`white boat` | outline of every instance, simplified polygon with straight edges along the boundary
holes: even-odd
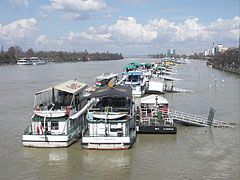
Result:
[[[96,77],[96,86],[98,82],[99,84],[97,85],[101,86],[104,86],[109,84],[110,80],[112,82],[114,82],[118,80],[118,74],[111,73],[109,74],[103,74],[99,76]]]
[[[31,59],[29,58],[21,58],[17,61],[17,65],[32,65],[33,64]]]
[[[148,86],[146,92],[148,94],[154,94],[154,93],[158,94],[165,93],[164,84],[165,84],[164,80],[157,78],[151,78],[149,81]]]
[[[103,74],[96,77],[95,79],[96,81],[94,85],[87,89],[88,92],[92,92],[96,90],[99,87],[107,85],[111,82],[115,85],[118,81],[118,74],[111,73],[109,74],[104,74],[103,72]]]
[[[133,96],[138,97],[140,97],[144,95],[146,90],[146,82],[143,76],[143,73],[140,71],[131,71],[123,73],[123,79],[122,81],[123,85],[128,86],[132,88],[132,92]]]
[[[82,134],[82,131],[86,125],[86,117],[87,109],[92,103],[92,101],[88,101],[89,95],[85,94],[86,84],[72,80],[66,82],[53,87],[48,88],[38,92],[35,95],[34,107],[31,125],[26,128],[22,137],[22,142],[24,146],[31,147],[66,147],[77,141]]]
[[[88,123],[88,128],[84,133],[82,139],[82,147],[85,149],[117,150],[120,149],[128,149],[132,146],[135,141],[136,137],[135,118],[135,113],[134,104],[132,100],[132,92],[130,87],[116,85],[115,87],[110,87],[106,86],[97,88],[95,92],[91,95],[94,100],[95,98],[95,103],[88,111],[87,119]]]
[[[36,57],[31,57],[31,58],[33,65],[42,65],[46,64],[46,61],[40,58]]]
[[[46,61],[40,58],[36,57],[24,57],[26,58],[21,58],[17,61],[17,65],[41,65],[46,64]]]

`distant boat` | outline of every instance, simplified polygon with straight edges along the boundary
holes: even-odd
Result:
[[[17,65],[33,65],[32,60],[29,58],[21,58],[17,61]]]
[[[21,58],[17,61],[17,65],[42,65],[46,64],[46,61],[38,57],[23,57],[25,58]]]
[[[31,57],[31,58],[33,65],[42,65],[46,64],[46,61],[40,58],[36,57]]]

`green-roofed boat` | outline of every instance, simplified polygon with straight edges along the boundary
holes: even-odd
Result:
[[[124,66],[123,69],[136,69],[136,66],[132,65],[127,65],[129,66]]]

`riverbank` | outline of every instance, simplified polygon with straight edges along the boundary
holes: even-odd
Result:
[[[212,63],[208,61],[206,61],[206,64],[212,67],[213,68],[223,71],[229,72],[232,73],[239,74],[240,76],[240,69],[235,69],[231,67],[225,66],[220,65]]]
[[[17,64],[17,60],[21,58],[28,57],[38,57],[50,63],[51,62],[56,62],[60,63],[65,62],[71,62],[92,61],[98,61],[113,60],[117,60],[124,59],[124,58],[121,53],[108,53],[110,52],[102,53],[97,52],[95,53],[90,53],[85,50],[84,52],[78,52],[72,51],[74,52],[54,51],[44,51],[34,52],[31,48],[29,49],[25,52],[23,52],[21,48],[17,46],[13,47],[10,47],[7,52],[1,52],[0,57],[0,65],[13,65]]]

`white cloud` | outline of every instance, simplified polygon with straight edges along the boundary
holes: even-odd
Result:
[[[106,14],[108,15],[104,15],[103,18],[106,19],[111,19],[112,17],[112,15],[110,14]]]
[[[239,27],[240,17],[238,16],[237,16],[232,19],[227,19],[225,20],[220,18],[216,20],[218,21],[213,22],[207,27],[208,31],[212,33],[214,38],[217,38],[222,40],[227,38],[228,39],[238,39],[240,34],[239,33]]]
[[[109,25],[105,24],[98,27],[90,27],[84,31],[70,31],[67,36],[63,36],[49,42],[44,34],[34,39],[34,33],[37,29],[36,26],[37,20],[33,18],[15,21],[7,25],[0,25],[0,41],[4,44],[23,44],[27,42],[29,47],[31,41],[39,49],[47,50],[54,48],[63,50],[67,48],[69,50],[85,49],[86,48],[101,51],[104,47],[106,50],[109,46],[114,51],[133,51],[141,53],[147,53],[153,49],[163,49],[172,48],[181,49],[183,53],[185,49],[189,50],[195,48],[207,48],[212,42],[216,42],[231,45],[237,44],[239,36],[239,27],[240,17],[237,16],[231,19],[217,19],[216,21],[206,24],[201,23],[198,18],[191,18],[187,19],[182,23],[176,23],[163,18],[150,20],[146,24],[138,23],[134,17],[120,18],[114,23]],[[68,15],[76,17],[68,17],[71,19],[80,17],[76,14],[73,13]]]
[[[49,5],[42,6],[42,9],[48,10],[49,12],[56,11],[60,11],[64,13],[61,17],[64,20],[85,20],[89,18],[89,13],[93,11],[98,11],[104,9],[106,9],[107,5],[106,4],[103,0],[51,0],[51,4]]]
[[[16,21],[4,26],[5,25],[0,24],[0,40],[4,41],[5,43],[9,44],[18,43],[16,42],[27,40],[33,33],[33,32],[37,30],[36,26],[37,22],[37,20],[33,18],[29,19],[24,19]]]
[[[117,20],[116,24],[108,25],[104,25],[97,28],[93,27],[88,28],[86,31],[74,33],[75,32],[70,32],[68,37],[64,38],[71,44],[83,44],[87,42],[89,44],[95,44],[100,42],[109,44],[114,44],[118,46],[122,45],[125,46],[130,44],[134,45],[138,44],[146,47],[146,49],[151,46],[159,47],[159,43],[162,46],[171,46],[186,47],[190,48],[196,46],[196,44],[200,46],[202,44],[206,45],[210,42],[216,42],[216,41],[224,43],[224,40],[233,42],[238,40],[239,35],[239,31],[238,27],[239,17],[236,17],[232,19],[224,20],[220,19],[210,24],[204,24],[200,23],[198,18],[193,18],[187,19],[182,23],[177,24],[173,22],[171,22],[164,18],[151,20],[145,25],[137,23],[136,19],[132,17],[126,18],[122,17]],[[221,35],[219,35],[219,31],[221,31]]]
[[[29,1],[27,0],[9,0],[9,2],[14,3],[21,5],[25,5],[27,8],[29,5]]]
[[[39,46],[44,46],[48,44],[48,40],[47,40],[45,35],[41,35],[38,37],[37,38],[35,41],[36,45]]]
[[[111,37],[111,34],[110,33],[102,34],[91,34],[84,32],[80,33],[80,35],[81,37],[86,39],[88,40],[100,42],[109,42]]]
[[[69,34],[69,36],[67,38],[68,41],[71,42],[78,41],[80,39],[84,41],[87,40],[87,41],[98,42],[109,42],[111,37],[111,34],[109,33],[103,33],[103,31],[100,33],[102,27],[99,28],[99,30],[97,30],[92,27],[91,26],[88,30],[88,32],[75,33],[71,31]]]
[[[157,32],[153,30],[150,30],[148,26],[141,26],[143,25],[137,23],[135,19],[133,17],[129,17],[125,19],[122,18],[117,21],[117,23],[110,26],[104,25],[96,29],[93,27],[88,28],[87,31],[83,32],[77,33],[70,32],[68,37],[67,38],[69,42],[73,41],[77,39],[82,39],[87,40],[90,42],[117,42],[115,43],[122,42],[127,42],[134,43],[138,42],[140,43],[149,42],[156,38],[157,36]]]
[[[67,20],[85,20],[89,18],[89,15],[87,14],[71,13],[66,13],[68,14],[64,14],[62,17],[62,19]]]
[[[126,18],[128,19],[122,19],[124,18],[119,19],[116,24],[113,25],[108,28],[110,33],[114,34],[114,37],[119,40],[129,41],[136,42],[147,42],[151,41],[157,37],[157,32],[153,30],[149,29],[149,27],[148,26],[144,26],[140,24],[137,23],[135,18],[131,17]]]
[[[192,19],[188,19],[182,24],[176,25],[176,30],[175,35],[177,35],[172,38],[172,41],[180,41],[193,40],[197,41],[206,40],[209,38],[209,34],[206,30],[206,28],[205,26],[198,23],[199,19],[198,18],[194,18]]]
[[[104,1],[100,0],[51,0],[51,5],[49,6],[44,6],[41,8],[48,10],[57,10],[71,12],[87,11],[91,11],[100,10],[106,8],[106,4]]]
[[[39,15],[40,18],[44,19],[48,18],[48,15],[42,12],[40,12]]]

